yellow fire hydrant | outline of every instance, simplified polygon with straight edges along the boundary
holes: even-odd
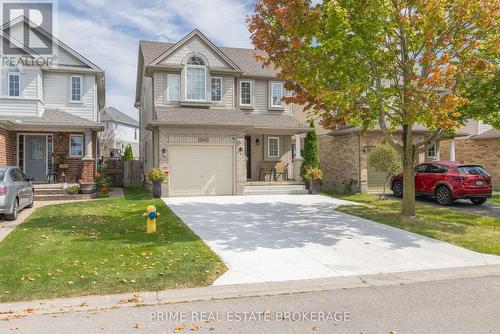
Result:
[[[147,233],[152,233],[156,232],[156,223],[157,217],[161,216],[160,215],[157,211],[156,207],[152,205],[150,205],[146,208],[146,212],[142,215],[146,217],[147,217],[146,224],[147,229]]]

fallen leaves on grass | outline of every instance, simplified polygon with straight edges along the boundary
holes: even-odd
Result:
[[[29,274],[25,274],[21,276],[21,280],[24,281],[33,281],[36,279],[34,278]]]

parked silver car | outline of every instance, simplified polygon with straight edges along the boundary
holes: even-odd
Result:
[[[20,210],[26,207],[31,208],[34,202],[34,191],[32,181],[28,179],[22,171],[18,167],[4,166],[0,166],[0,214],[4,214],[4,217],[8,220],[15,220]]]

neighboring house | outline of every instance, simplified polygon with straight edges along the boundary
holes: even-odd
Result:
[[[439,142],[439,158],[443,160],[454,160],[467,163],[472,163],[481,164],[493,177],[493,185],[496,190],[500,190],[500,132],[491,126],[480,121],[472,120],[466,123],[465,127],[460,129],[459,132],[463,136],[452,139],[444,139]]]
[[[57,57],[52,65],[39,67],[18,65],[1,67],[0,85],[1,89],[0,102],[0,164],[17,166],[22,169],[29,178],[33,178],[38,182],[46,182],[48,174],[54,174],[57,181],[77,182],[76,181],[90,182],[94,180],[96,157],[96,132],[104,128],[98,122],[98,110],[104,106],[104,71],[75,51],[40,28],[36,28],[44,39],[52,39]],[[9,43],[11,35],[17,36],[22,35],[23,25],[29,25],[29,21],[22,16],[11,22],[8,34],[2,30],[2,43]],[[35,58],[37,53],[26,50],[28,58]]]
[[[315,124],[318,135],[318,144],[321,166],[323,173],[323,187],[338,192],[358,192],[381,191],[386,180],[386,174],[376,171],[374,167],[370,166],[368,157],[371,150],[385,141],[383,135],[378,127],[362,132],[357,127],[347,126],[333,131],[325,129],[320,125],[317,116],[311,116],[298,106],[293,114],[302,122],[311,117],[315,120]],[[453,139],[445,138],[434,144],[425,152],[418,155],[416,163],[422,163],[426,161],[441,160],[454,160],[481,164],[493,175],[495,186],[499,188],[500,164],[500,133],[490,126],[479,121],[468,121],[464,127],[458,130]],[[424,126],[414,126],[414,140],[419,141],[431,134]]]
[[[217,47],[198,30],[195,30],[176,43],[140,41],[137,79],[136,102],[140,117],[140,155],[146,170],[152,167],[167,168],[171,176],[162,190],[165,196],[206,195],[238,195],[243,193],[248,181],[258,181],[261,170],[280,162],[287,166],[291,179],[301,162],[299,149],[293,166],[292,156],[293,136],[309,131],[293,117],[292,108],[281,100],[287,94],[275,71],[270,68],[263,68],[255,58],[256,51],[250,49]]]
[[[105,157],[112,157],[112,155],[123,155],[125,149],[129,144],[131,145],[134,158],[139,158],[139,122],[133,118],[123,113],[112,107],[104,107],[100,113],[100,122],[103,124],[105,129],[99,135],[99,145],[100,149],[99,154]]]

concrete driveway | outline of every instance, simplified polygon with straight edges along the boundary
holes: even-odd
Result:
[[[229,270],[213,283],[218,285],[292,280],[419,270],[492,264],[500,264],[500,257],[473,252],[450,244],[335,211],[336,206],[349,202],[318,195],[269,195],[259,196],[198,197],[164,199],[167,205],[224,260]]]

